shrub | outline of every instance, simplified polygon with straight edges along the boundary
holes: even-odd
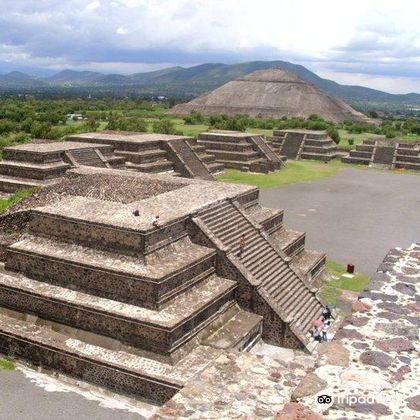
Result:
[[[327,129],[327,133],[336,144],[339,144],[341,139],[338,131],[335,127],[330,127]]]
[[[353,144],[354,146],[354,139],[353,138],[349,138],[348,140],[348,144],[352,146]]]
[[[170,120],[166,119],[164,119],[157,121],[153,122],[153,129],[152,127],[153,133],[182,135],[182,131],[181,133],[180,131],[175,129],[174,123]]]

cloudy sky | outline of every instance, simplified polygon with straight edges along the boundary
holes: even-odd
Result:
[[[59,70],[66,68],[96,70],[105,72],[130,73],[156,69],[174,65],[189,66],[206,62],[234,63],[243,61],[280,59],[301,64],[320,75],[347,84],[357,84],[392,92],[420,92],[420,0],[354,0],[347,2],[335,0],[83,0],[0,0],[0,61]]]

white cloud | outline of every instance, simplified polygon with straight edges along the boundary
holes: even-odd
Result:
[[[420,74],[415,75],[415,65],[420,62],[420,0],[406,0],[399,2],[388,0],[354,0],[350,3],[334,0],[313,1],[309,0],[127,0],[97,1],[69,0],[65,2],[21,0],[2,0],[3,9],[0,18],[0,53],[5,58],[25,57],[25,60],[52,65],[82,66],[91,67],[96,63],[102,68],[106,62],[114,71],[120,62],[134,66],[196,63],[210,61],[234,62],[252,59],[282,59],[288,61],[322,63],[322,71],[336,74],[350,82],[356,79],[355,74],[363,75],[367,83],[379,83],[375,78],[382,76],[391,83],[392,76],[410,78],[406,84],[420,91]],[[383,73],[374,75],[373,66]]]

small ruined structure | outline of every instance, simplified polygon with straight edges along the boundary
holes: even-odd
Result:
[[[266,173],[280,169],[284,165],[285,159],[277,155],[274,151],[263,139],[261,135],[232,131],[214,130],[209,132],[201,133],[196,142],[196,147],[201,147],[209,154],[213,155],[218,163],[222,164],[227,168],[231,168],[246,171]]]
[[[350,151],[349,155],[342,158],[342,162],[367,165],[391,169],[400,168],[415,170],[420,170],[420,144],[388,140],[365,140],[362,144],[356,145],[355,149]]]
[[[289,159],[297,160],[300,159],[306,159],[326,161],[333,159],[338,156],[336,143],[331,139],[325,131],[295,130],[273,130],[273,137],[267,138],[267,142],[276,153],[285,156]]]
[[[258,203],[259,190],[255,187],[139,173],[135,172],[79,166],[61,183],[45,188],[33,198],[27,209],[21,201],[18,213],[11,212],[3,217],[2,226],[22,220],[21,235],[3,252],[4,265],[0,266],[0,352],[108,388],[116,392],[161,403],[169,399],[226,350],[251,348],[261,336],[270,343],[296,349],[311,349],[312,344],[308,334],[313,320],[320,316],[322,304],[317,294],[318,284],[325,262],[325,255],[311,251],[301,261],[298,257],[304,253],[302,235],[291,235],[283,228],[283,211],[262,208]],[[68,194],[59,193],[66,181]],[[239,240],[244,234],[245,242],[241,248]]]
[[[112,154],[113,146],[75,142],[59,142],[40,140],[35,140],[31,143],[12,147],[7,147],[3,149],[3,159],[0,163],[0,191],[8,193],[15,192],[22,189],[40,187],[54,183],[65,174],[68,169],[75,166],[82,165],[101,167],[114,167],[123,164],[123,160]]]
[[[110,144],[114,147],[116,155],[122,157],[125,161],[126,168],[135,171],[150,173],[164,173],[191,178],[197,178],[209,180],[213,179],[212,174],[223,171],[224,167],[219,163],[215,162],[214,156],[195,147],[195,139],[189,137],[159,134],[124,132],[97,132],[81,134],[68,137],[68,140],[73,141],[106,144]]]
[[[173,109],[174,114],[187,115],[194,111],[200,112],[205,115],[218,114],[236,115],[243,114],[255,117],[261,116],[267,118],[298,117],[308,118],[311,114],[316,114],[327,120],[335,122],[354,121],[369,121],[366,116],[355,110],[340,99],[328,96],[317,88],[301,79],[293,73],[280,69],[258,70],[228,83],[185,104],[176,105]]]

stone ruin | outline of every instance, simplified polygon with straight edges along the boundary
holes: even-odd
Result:
[[[0,191],[7,193],[15,192],[19,190],[45,186],[54,183],[58,178],[63,176],[67,170],[75,166],[84,165],[110,168],[119,166],[123,163],[122,159],[113,154],[113,147],[110,145],[105,145],[76,142],[59,142],[43,140],[36,140],[31,143],[17,146],[4,148],[2,152],[4,158],[0,162]]]
[[[330,161],[338,156],[336,144],[328,135],[325,131],[293,130],[273,130],[273,137],[266,138],[268,143],[277,154],[286,156],[289,159],[297,160],[301,159],[320,160],[326,162]]]
[[[190,137],[159,134],[122,132],[96,132],[71,136],[67,139],[72,141],[107,144],[113,145],[116,155],[124,159],[126,169],[148,173],[166,173],[177,176],[210,180],[214,179],[212,174],[218,173],[224,170],[223,165],[217,162],[212,154],[204,152],[203,148],[197,147],[195,139]]]
[[[308,334],[313,320],[319,317],[323,306],[317,293],[325,262],[325,254],[302,250],[304,238],[283,229],[283,211],[263,208],[258,203],[259,190],[254,187],[117,170],[79,166],[66,177],[68,195],[62,195],[59,184],[49,186],[27,199],[30,204],[25,207],[25,199],[2,218],[2,232],[8,232],[8,222],[15,227],[15,242],[6,247],[0,269],[0,352],[126,395],[162,404],[173,396],[224,352],[230,349],[243,350],[251,348],[261,337],[268,342],[289,348],[311,350],[313,344]],[[238,241],[242,234],[247,237],[242,256],[238,254]],[[151,224],[156,215],[160,215],[158,227]]]
[[[272,148],[264,141],[261,135],[224,130],[212,130],[212,131],[200,134],[196,142],[197,147],[201,147],[208,153],[214,156],[217,162],[224,165],[227,168],[237,169],[243,171],[259,172],[266,173],[280,169],[284,164],[286,159],[276,154]]]
[[[187,137],[158,134],[106,132],[98,133],[94,132],[67,137],[65,142],[59,141],[35,140],[28,144],[6,147],[3,151],[3,159],[0,163],[0,192],[11,193],[19,190],[45,186],[57,182],[69,169],[81,166],[87,166],[109,168],[116,168],[148,173],[163,173],[168,175],[213,180],[213,174],[224,170],[223,164],[215,162],[214,156],[204,151],[202,147],[197,146],[195,139]]]
[[[383,139],[381,140],[365,140],[362,144],[356,145],[355,149],[350,151],[348,156],[342,157],[342,161],[345,163],[359,164],[390,169],[401,169],[420,170],[420,144],[388,140]]]

